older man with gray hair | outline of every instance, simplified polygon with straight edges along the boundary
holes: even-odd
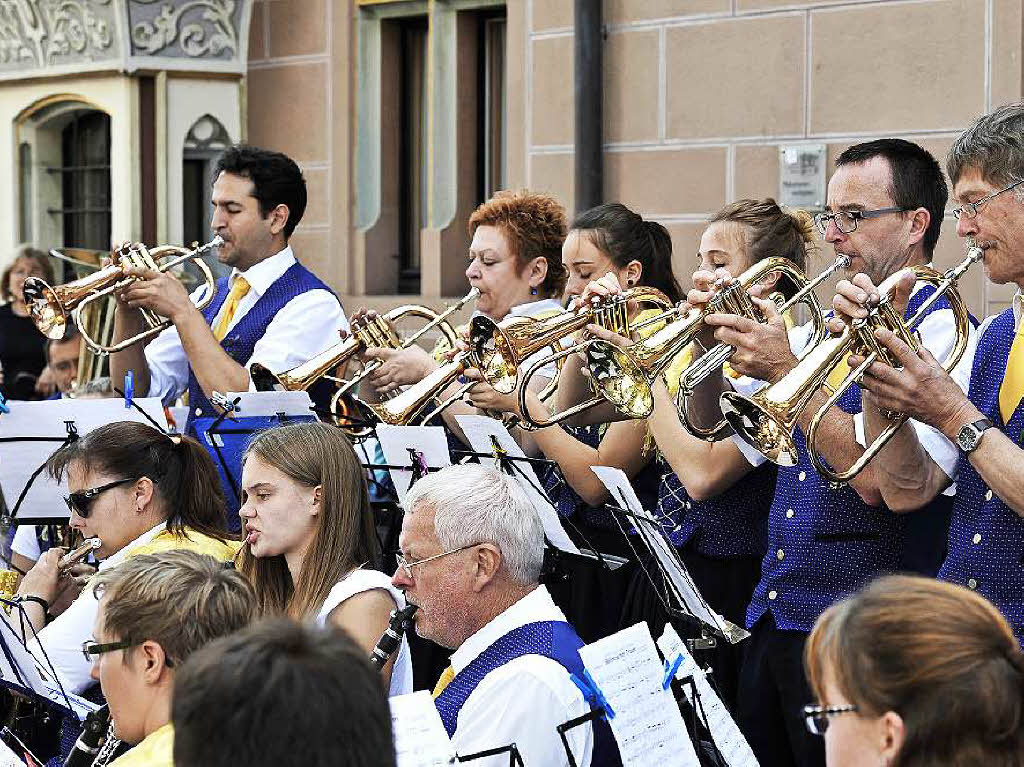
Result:
[[[591,710],[570,676],[583,672],[578,652],[583,643],[539,581],[544,553],[544,533],[538,514],[516,479],[484,465],[451,466],[417,481],[406,497],[397,568],[393,583],[404,590],[408,601],[420,607],[415,617],[417,634],[455,651],[434,692],[435,704],[458,752],[464,755],[515,743],[526,765],[566,765],[568,760],[556,726]],[[581,767],[618,764],[618,753],[605,722],[573,728],[566,734],[576,762]],[[508,764],[507,755],[483,763]]]
[[[915,508],[928,502],[955,479],[957,490],[949,536],[948,554],[937,576],[978,591],[1000,608],[1019,640],[1024,640],[1024,484],[1020,480],[1024,459],[1021,441],[1024,426],[1024,328],[1021,323],[1024,271],[1024,103],[1005,105],[977,119],[953,144],[947,158],[947,169],[953,188],[958,235],[983,250],[986,275],[994,284],[1016,284],[1017,290],[1010,307],[981,324],[966,394],[926,350],[915,351],[889,331],[876,331],[876,338],[894,353],[899,368],[876,362],[866,370],[861,385],[870,393],[864,397],[865,410],[901,412],[936,428],[960,448],[960,458],[952,479],[922,451],[913,431],[903,428],[886,447],[877,465],[885,501],[891,508]],[[863,315],[863,302],[878,289],[862,274],[849,282],[839,282],[833,305],[847,320]],[[870,439],[879,431],[869,427],[887,422],[878,416],[868,420]]]

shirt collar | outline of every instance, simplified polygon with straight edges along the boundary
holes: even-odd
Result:
[[[233,269],[229,280],[229,287],[233,285],[237,275],[244,276],[251,289],[257,296],[261,295],[296,262],[291,246],[286,246],[283,250],[255,264],[243,272],[237,269]]]
[[[1012,306],[1014,318],[1014,327],[1019,329],[1022,313],[1024,310],[1024,292],[1022,292],[1021,288],[1018,288],[1013,297],[1012,302]]]
[[[552,311],[557,312],[564,311],[564,306],[554,299],[547,298],[537,300],[517,305],[510,308],[507,317],[518,316],[531,317],[544,312]],[[472,316],[480,316],[482,313],[475,309]]]
[[[534,589],[470,636],[451,656],[451,665],[454,673],[458,674],[484,651],[504,635],[527,624],[542,621],[566,621],[565,615],[554,603],[545,586],[539,585]]]

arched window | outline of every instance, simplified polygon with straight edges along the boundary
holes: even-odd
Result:
[[[48,214],[62,217],[63,246],[105,250],[111,246],[110,118],[104,111],[82,109],[73,111],[64,116],[66,122],[61,130],[61,161],[58,167],[46,167],[46,172],[60,177],[62,196],[61,208],[49,208]]]
[[[212,235],[209,226],[211,215],[211,189],[212,171],[217,157],[233,143],[224,127],[215,117],[208,114],[195,121],[186,137],[183,148],[183,196],[183,222],[182,243],[208,242]]]

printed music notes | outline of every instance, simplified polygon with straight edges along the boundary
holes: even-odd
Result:
[[[450,465],[449,448],[443,427],[421,426],[394,426],[380,423],[376,428],[376,435],[385,459],[388,464],[397,466],[410,465],[409,449],[411,448],[421,453],[427,466],[431,468],[438,468]],[[405,497],[413,479],[413,471],[404,469],[390,469],[389,472],[397,493],[400,504],[404,504]]]
[[[663,687],[664,671],[648,626],[643,622],[581,648],[580,655],[588,671],[616,715],[608,720],[618,745],[624,767],[683,767],[700,765],[671,690]]]
[[[704,672],[698,665],[670,623],[656,643],[665,658],[671,660],[681,654],[683,660],[676,673],[677,680],[692,677],[700,703],[694,701],[693,689],[688,685],[684,687],[687,697],[696,710],[705,716],[708,728],[720,753],[729,767],[757,767],[758,763],[750,747],[726,707],[708,681]]]
[[[397,767],[446,767],[456,761],[456,754],[429,692],[422,690],[409,694],[391,697],[389,701],[395,745]]]

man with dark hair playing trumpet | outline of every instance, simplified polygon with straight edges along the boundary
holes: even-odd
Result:
[[[752,635],[742,667],[738,698],[738,722],[762,765],[817,765],[823,762],[822,743],[808,734],[798,712],[812,697],[802,670],[803,645],[815,620],[826,608],[879,573],[899,569],[907,540],[906,519],[884,506],[875,461],[844,487],[834,490],[812,464],[808,450],[818,450],[831,466],[845,470],[861,455],[860,392],[854,385],[824,415],[818,443],[808,447],[803,433],[827,396],[824,387],[814,392],[797,421],[795,466],[780,466],[768,523],[768,546],[759,580],[745,618]],[[870,272],[879,281],[907,266],[923,265],[931,260],[946,200],[946,189],[939,165],[922,147],[896,138],[852,146],[841,154],[829,185],[826,211],[815,217],[818,229],[837,254],[849,257],[851,270]],[[793,369],[810,336],[809,327],[795,328],[788,339],[784,322],[771,302],[755,299],[770,321],[763,324],[739,315],[713,314],[705,321],[716,329],[714,339],[736,347],[729,364],[741,374],[773,385]],[[944,301],[937,303],[919,328],[927,345],[943,356],[955,341],[953,315]],[[705,425],[721,418],[717,395],[728,387],[720,374],[696,391],[694,416]],[[956,450],[935,430],[920,427],[922,443],[940,465],[952,472]],[[766,459],[734,436],[747,461],[757,464]],[[914,307],[922,303],[934,289],[923,285],[913,296]],[[839,386],[848,371],[843,366],[828,375],[833,386]],[[708,291],[690,291],[691,304],[708,300]],[[709,285],[715,275],[695,275],[695,285]]]
[[[1024,195],[1019,187],[1024,181],[1024,104],[1007,105],[981,117],[957,139],[947,155],[947,170],[954,187],[958,235],[983,251],[986,274],[996,284],[1015,283],[1018,287],[1010,307],[985,321],[979,331],[966,392],[927,349],[915,351],[887,330],[877,330],[874,337],[893,353],[900,369],[878,361],[867,368],[863,377],[866,431],[871,438],[888,423],[887,413],[904,413],[936,428],[960,448],[955,474],[948,472],[923,450],[916,432],[903,427],[887,445],[876,462],[882,496],[892,509],[918,508],[956,481],[956,494],[947,555],[938,576],[980,592],[1002,610],[1018,639],[1024,641],[1024,491],[1020,479],[1024,453],[1020,445],[1024,418],[1024,341],[1021,322],[1022,291],[1024,284]],[[879,293],[867,274],[839,284],[833,306],[846,321],[865,315],[865,304]],[[904,302],[910,277],[905,278],[895,302]]]

